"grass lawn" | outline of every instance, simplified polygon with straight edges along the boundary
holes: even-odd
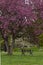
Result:
[[[10,56],[9,54],[9,57],[6,53],[2,52],[1,55],[1,65],[43,65],[43,51],[34,51],[33,54],[33,56],[29,55],[29,53],[24,56],[23,54],[22,56],[20,52],[16,52],[12,55]]]

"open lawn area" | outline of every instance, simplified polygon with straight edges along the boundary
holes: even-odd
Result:
[[[6,54],[7,53],[3,52],[1,54],[1,65],[43,65],[43,51],[34,51],[32,57],[31,54],[30,56],[28,52],[25,56],[20,53],[22,52],[16,52],[12,55],[11,56]]]

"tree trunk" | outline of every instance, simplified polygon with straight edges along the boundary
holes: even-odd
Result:
[[[14,35],[11,35],[10,46],[9,44],[9,49],[8,53],[11,55],[12,55],[14,47],[14,44],[15,40],[13,36]]]
[[[12,38],[12,44],[14,50],[15,47],[15,37],[13,33]]]
[[[8,54],[9,54],[9,46],[8,39],[7,35],[4,39],[4,43],[5,43]]]
[[[11,44],[10,46],[9,44],[8,53],[10,55],[12,55],[12,51],[13,53],[12,49],[13,49]]]
[[[5,43],[7,51],[8,51],[8,44],[6,40],[5,39]]]

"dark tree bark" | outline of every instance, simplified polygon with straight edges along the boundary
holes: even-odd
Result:
[[[4,37],[4,43],[6,47],[8,54],[9,52],[8,51],[9,49],[8,38],[5,39]]]
[[[15,47],[15,38],[14,34],[11,34],[11,41],[10,39],[11,42],[9,46],[9,54],[12,55],[14,47]]]

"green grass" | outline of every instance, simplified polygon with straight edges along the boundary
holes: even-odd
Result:
[[[12,55],[11,56],[6,54],[7,53],[2,52],[1,55],[1,59],[2,57],[1,61],[1,65],[43,65],[43,51],[36,51],[38,52],[34,51],[33,54],[33,56],[29,55],[29,53],[28,53],[24,56],[23,54],[22,56],[20,52],[16,52]]]

